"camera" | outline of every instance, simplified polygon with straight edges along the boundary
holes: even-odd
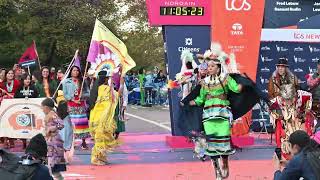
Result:
[[[281,160],[282,156],[281,155],[281,148],[277,148],[276,147],[275,152],[279,160]]]

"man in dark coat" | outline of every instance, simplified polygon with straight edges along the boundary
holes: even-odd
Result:
[[[25,155],[20,158],[16,155],[12,153],[9,153],[0,149],[0,165],[1,163],[0,169],[1,179],[29,180],[53,180],[52,176],[51,176],[48,168],[44,164],[47,154],[47,144],[45,139],[42,134],[38,134],[31,139],[30,142],[25,151]]]

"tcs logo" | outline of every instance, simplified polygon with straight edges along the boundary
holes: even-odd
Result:
[[[225,0],[226,10],[231,11],[247,11],[251,10],[251,6],[252,7],[250,3],[245,0]]]

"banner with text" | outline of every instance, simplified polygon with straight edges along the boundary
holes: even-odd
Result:
[[[320,29],[263,29],[262,32],[260,48],[258,69],[257,80],[257,86],[261,89],[267,94],[267,86],[269,79],[276,68],[275,65],[280,57],[286,57],[288,60],[290,70],[300,79],[302,88],[306,88],[306,81],[305,76],[310,73],[315,72],[316,64],[320,58]]]
[[[30,139],[39,133],[44,133],[44,119],[45,115],[41,108],[41,103],[45,98],[38,98],[26,99],[4,99],[1,104],[0,109],[0,137],[18,138],[25,139]]]
[[[180,58],[181,54],[184,49],[187,49],[194,54],[194,59],[196,60],[195,54],[204,53],[210,46],[210,26],[165,26],[165,33],[166,57],[168,61],[168,71],[170,79],[175,79],[176,74],[180,72],[182,64]],[[172,89],[169,93],[171,123],[172,131],[172,135],[182,135],[181,129],[179,129],[178,124],[179,111],[180,107],[180,103],[181,98],[179,97],[179,93],[180,89]]]
[[[235,54],[240,72],[246,72],[251,79],[255,80],[256,78],[260,40],[264,10],[265,0],[220,0],[212,2],[212,41],[219,42],[227,53],[231,52]],[[236,136],[248,134],[251,121],[251,111],[241,118],[239,118],[233,126],[232,130],[232,134]]]
[[[255,80],[258,61],[257,60],[258,58],[260,39],[262,24],[264,8],[264,0],[221,0],[212,2],[212,40],[221,43],[224,48],[225,52],[231,52],[235,53],[238,65],[241,72],[245,72],[253,79]]]
[[[308,42],[319,43],[320,41],[320,29],[263,29],[261,35],[261,41],[277,41],[296,42]]]
[[[300,26],[301,23],[304,23],[313,17],[320,14],[320,0],[267,0],[265,6],[264,23],[263,27],[266,28],[309,28],[307,27]]]

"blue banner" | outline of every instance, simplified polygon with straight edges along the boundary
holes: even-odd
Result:
[[[210,48],[210,32],[211,30],[210,26],[164,26],[165,35],[166,53],[166,58],[168,62],[168,68],[169,78],[174,81],[175,75],[180,72],[181,68],[181,62],[180,58],[181,54],[184,49],[189,49],[194,55],[194,59],[196,59],[195,55],[201,53],[203,54],[206,50]],[[182,135],[182,133],[178,126],[177,121],[178,121],[180,104],[179,103],[181,99],[178,95],[181,89],[175,89],[169,92],[170,115],[171,119],[172,134],[177,136]]]
[[[316,71],[316,63],[320,58],[320,44],[310,43],[284,42],[261,42],[260,46],[259,61],[258,63],[256,83],[259,89],[268,94],[268,85],[270,78],[276,69],[276,64],[278,63],[278,59],[282,57],[286,57],[288,59],[288,63],[290,71],[297,76],[300,81],[300,85],[303,90],[307,90],[306,80],[305,76],[308,74]],[[269,123],[269,116],[268,112],[261,112],[266,109],[254,109],[253,112],[253,117],[254,121],[256,120],[267,119],[267,123]],[[266,108],[266,103],[265,106],[264,108]]]
[[[301,82],[301,87],[306,90],[306,81],[305,76],[310,73],[315,72],[316,68],[316,63],[320,58],[320,44],[316,43],[308,43],[286,42],[261,42],[260,49],[260,53],[258,66],[257,81],[257,86],[265,92],[267,92],[267,85],[272,74],[275,71],[277,62],[280,57],[287,57],[289,65],[289,69],[298,77]]]

